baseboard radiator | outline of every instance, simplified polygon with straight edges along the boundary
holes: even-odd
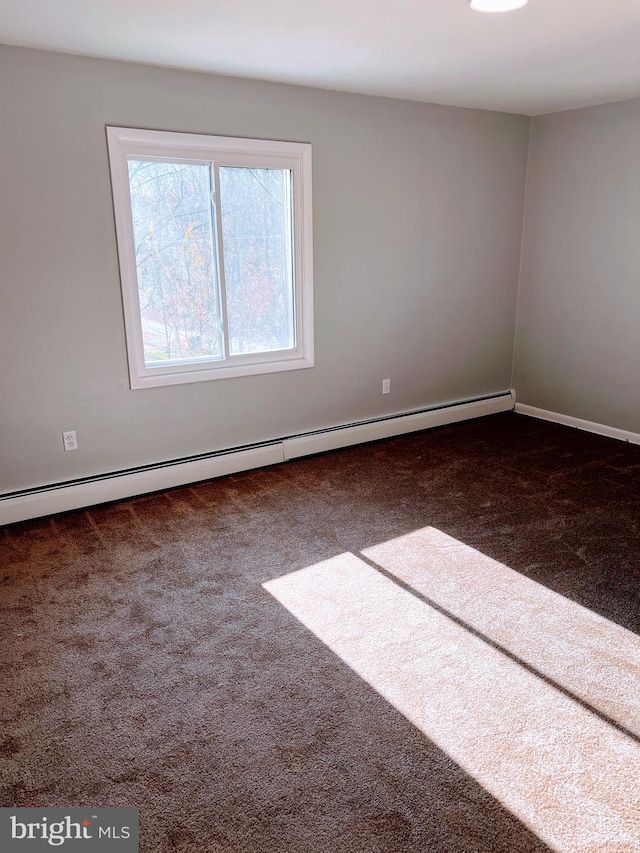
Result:
[[[92,476],[7,493],[0,495],[0,525],[4,525],[162,490],[284,462],[306,456],[458,422],[510,410],[515,407],[515,392],[506,391],[477,398],[431,406],[425,408],[337,426],[259,443]]]

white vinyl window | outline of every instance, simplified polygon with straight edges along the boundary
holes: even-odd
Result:
[[[232,138],[109,127],[107,131],[131,387],[135,388],[313,367],[312,221],[311,216],[311,146],[306,144]]]

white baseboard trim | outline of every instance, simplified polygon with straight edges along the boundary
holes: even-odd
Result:
[[[305,456],[458,422],[513,409],[515,400],[514,391],[507,391],[484,398],[445,404],[416,412],[402,413],[365,422],[344,425],[290,437],[247,448],[240,448],[189,460],[173,461],[138,469],[90,477],[77,482],[53,484],[0,496],[0,526],[171,488],[283,462]]]
[[[640,434],[577,418],[553,412],[516,402],[514,412],[529,416],[576,428],[585,431],[635,444],[640,444]]]

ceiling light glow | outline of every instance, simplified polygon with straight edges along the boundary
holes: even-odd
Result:
[[[489,13],[498,13],[511,11],[521,8],[527,4],[528,0],[470,0],[470,6],[474,11]]]

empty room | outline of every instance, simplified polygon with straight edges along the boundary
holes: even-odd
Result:
[[[621,0],[400,0],[396,3],[176,0],[0,0],[0,851],[56,849],[172,853],[640,853],[640,3]]]

